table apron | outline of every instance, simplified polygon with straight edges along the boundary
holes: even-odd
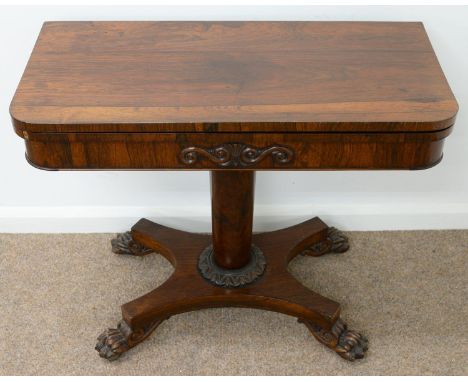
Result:
[[[444,138],[449,135],[451,128],[438,131],[421,133],[272,133],[268,134],[264,133],[29,133],[25,134],[26,154],[30,163],[38,168],[56,170],[60,169],[95,170],[101,169],[194,170],[241,169],[262,170],[341,170],[364,169],[424,169],[437,164],[441,159]]]

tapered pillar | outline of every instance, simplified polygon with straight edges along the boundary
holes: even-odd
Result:
[[[236,269],[244,267],[249,263],[251,252],[254,196],[255,171],[236,171],[222,170],[220,171],[211,171],[211,190],[213,257],[216,264],[220,267],[228,269]]]

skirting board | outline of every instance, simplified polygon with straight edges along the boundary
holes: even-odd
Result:
[[[468,203],[426,204],[412,204],[405,205],[358,204],[346,205],[331,204],[327,205],[255,205],[254,231],[268,231],[283,228],[317,216],[321,218],[329,225],[347,231],[407,230],[448,229],[468,229]],[[211,228],[210,206],[193,206],[188,209],[175,206],[165,206],[158,207],[103,206],[65,207],[0,207],[0,233],[72,233],[117,232],[128,230],[139,219],[144,217],[174,228],[195,232],[209,232]]]

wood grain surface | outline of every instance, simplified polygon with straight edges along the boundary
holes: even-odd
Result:
[[[175,269],[173,274],[160,286],[148,293],[122,306],[122,319],[116,327],[105,330],[98,338],[96,349],[101,357],[112,361],[147,338],[163,321],[174,315],[198,309],[222,307],[240,307],[261,309],[278,312],[296,317],[306,325],[316,339],[345,359],[351,361],[362,358],[369,347],[367,338],[354,330],[350,330],[340,317],[340,304],[308,289],[293,277],[287,270],[287,266],[291,259],[299,254],[315,256],[320,256],[330,253],[342,253],[348,249],[346,237],[336,229],[330,228],[318,218],[314,218],[297,225],[281,230],[253,235],[253,241],[262,251],[268,263],[262,275],[253,282],[243,286],[234,288],[220,287],[202,277],[197,266],[197,255],[209,245],[212,238],[208,235],[184,232],[160,225],[142,218],[132,229],[132,245],[125,239],[126,245],[133,247],[136,243],[149,249],[161,254],[171,262]],[[228,172],[226,176],[232,176],[240,174],[239,172]],[[244,186],[253,188],[253,182],[246,182]]]
[[[340,318],[339,304],[307,289],[287,272],[287,263],[300,253],[316,256],[349,249],[347,237],[316,218],[283,230],[252,235],[254,170],[357,169],[418,169],[433,166],[441,160],[444,139],[450,134],[458,108],[421,23],[325,22],[54,22],[45,23],[9,110],[17,133],[26,140],[27,158],[35,166],[50,169],[181,169],[216,170],[212,174],[213,237],[179,231],[142,219],[128,233],[118,236],[112,243],[115,253],[145,255],[155,251],[165,256],[175,266],[175,273],[160,287],[122,306],[122,321],[99,336],[96,348],[101,356],[112,361],[149,336],[160,323],[172,315],[202,308],[232,306],[266,309],[299,317],[315,338],[349,361],[362,358],[368,346],[366,337],[349,329]],[[233,288],[212,278],[227,274],[248,280]],[[206,263],[204,255],[213,253],[213,263]]]
[[[280,170],[359,169],[420,169],[433,166],[441,160],[444,140],[450,133],[452,128],[430,133],[275,133],[86,133],[28,133],[26,141],[27,157],[31,164],[39,168],[56,170],[63,169],[93,170],[104,169],[162,169],[185,170],[251,169],[260,170],[276,169]],[[236,156],[236,145],[264,152],[269,148],[279,146],[292,151],[292,155],[284,162],[276,160],[272,152],[265,156],[258,155],[255,160],[247,161],[221,160],[214,155],[217,149],[224,149]],[[193,161],[182,156],[190,149],[199,151]]]
[[[16,130],[22,137],[24,132],[343,132],[425,132],[445,129],[453,124],[458,107],[437,60],[422,23],[378,22],[46,22],[43,27],[11,106],[10,110]]]

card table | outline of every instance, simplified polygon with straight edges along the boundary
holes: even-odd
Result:
[[[340,317],[340,304],[305,287],[287,271],[287,263],[297,255],[314,256],[344,252],[350,247],[346,235],[316,217],[294,226],[268,233],[252,233],[255,171],[264,170],[411,170],[431,168],[441,160],[444,139],[451,133],[458,107],[421,22],[45,22],[9,109],[15,131],[25,141],[27,161],[42,170],[203,170],[211,172],[212,235],[184,232],[143,219],[111,241],[114,253],[141,257],[155,252],[166,257],[175,268],[168,280],[152,291],[122,306],[122,321],[99,336],[96,348],[102,358],[113,360],[148,337],[161,322],[176,314],[204,308],[232,306],[265,309],[297,317],[317,340],[348,361],[362,358],[369,345],[366,336],[348,328]],[[190,184],[185,184],[182,191],[190,193]]]

